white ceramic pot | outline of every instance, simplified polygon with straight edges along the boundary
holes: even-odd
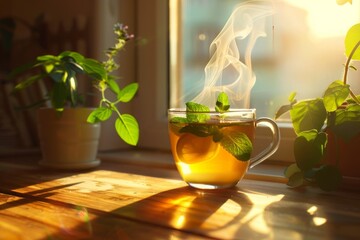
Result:
[[[38,129],[41,149],[43,159],[38,163],[43,166],[58,169],[85,169],[95,167],[100,164],[100,160],[96,158],[97,154],[100,134],[100,123],[94,124],[87,123],[86,119],[93,109],[89,108],[66,108],[60,116],[53,108],[42,108],[38,110]]]

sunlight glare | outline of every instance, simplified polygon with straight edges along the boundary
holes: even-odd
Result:
[[[180,166],[181,164],[180,169],[182,169],[184,175],[190,174],[191,172],[190,166],[187,164],[185,164],[181,162],[178,163]]]
[[[310,215],[314,216],[313,218],[313,222],[315,226],[320,226],[326,223],[327,221],[327,219],[322,217],[319,217],[315,216],[318,210],[318,208],[314,205],[315,206],[311,206],[307,211]]]
[[[303,9],[307,12],[307,22],[310,32],[313,37],[318,39],[336,37],[345,35],[348,28],[352,25],[359,20],[359,2],[354,1],[352,4],[338,5],[335,1],[323,0],[305,0],[301,1],[297,0],[286,0],[285,2],[295,7]]]
[[[176,206],[176,208],[172,214],[172,219],[171,217],[170,225],[173,226],[178,229],[182,229],[186,224],[186,215],[189,208],[190,210],[193,200],[194,202],[195,196],[186,196],[176,199],[171,199],[170,203],[171,203],[172,206]]]
[[[322,217],[315,217],[314,216],[313,221],[315,225],[316,226],[320,226],[326,223],[327,221],[327,219]]]
[[[311,206],[307,211],[310,215],[314,215],[318,209],[316,206]]]
[[[71,77],[70,80],[70,86],[72,90],[76,90],[76,82],[74,77]]]
[[[248,223],[249,225],[253,230],[262,234],[271,234],[271,228],[269,228],[264,219],[264,210],[270,205],[281,200],[285,195],[281,194],[271,196],[267,195],[264,195],[247,193],[246,194],[249,198],[253,204],[253,207],[247,215],[242,219],[242,223]]]
[[[180,215],[179,217],[178,215],[176,219],[173,220],[175,220],[172,225],[176,227],[176,228],[180,228],[180,229],[185,225],[185,221],[186,219],[185,215]]]

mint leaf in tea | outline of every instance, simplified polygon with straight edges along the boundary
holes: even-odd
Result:
[[[212,115],[209,107],[198,103],[190,102],[186,102],[186,117],[174,117],[170,119],[170,135],[174,134],[177,144],[176,151],[180,160],[188,163],[202,161],[216,157],[224,159],[229,157],[226,155],[229,153],[236,159],[242,161],[249,161],[253,147],[250,138],[254,137],[255,122],[251,119],[248,121],[233,119],[227,119],[226,113],[230,111],[230,106],[227,94],[222,91],[218,96],[215,108],[216,112],[220,113],[220,116]],[[189,158],[197,158],[191,160]]]

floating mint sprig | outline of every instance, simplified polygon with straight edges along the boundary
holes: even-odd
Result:
[[[186,118],[175,117],[169,120],[172,123],[187,123],[187,125],[183,127],[178,131],[181,133],[189,133],[195,135],[199,137],[207,137],[212,136],[214,142],[219,142],[223,148],[231,154],[237,159],[242,161],[246,161],[250,159],[251,153],[253,148],[252,143],[246,134],[236,131],[228,131],[224,132],[222,125],[216,124],[205,124],[211,119],[210,112],[210,108],[204,105],[198,103],[192,102],[186,102]],[[221,92],[218,96],[216,103],[215,110],[220,113],[225,113],[230,110],[230,106],[228,97],[225,92]]]
[[[252,144],[252,143],[246,134],[245,134],[241,132],[233,131],[223,135],[223,137],[220,142],[224,149],[226,150],[234,156],[239,160],[244,161],[246,161],[250,159],[252,150],[253,149]]]
[[[200,123],[204,123],[208,120],[210,119],[210,115],[207,113],[211,111],[210,110],[207,106],[192,102],[187,102],[186,105],[187,115],[186,115],[188,122]]]
[[[227,94],[223,92],[221,92],[218,97],[216,103],[215,109],[216,111],[222,113],[220,112],[225,112],[229,110],[230,108],[229,100]]]

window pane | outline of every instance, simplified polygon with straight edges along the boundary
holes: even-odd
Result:
[[[355,0],[353,5],[347,4],[341,6],[336,4],[336,0],[302,0],[281,0],[272,2],[273,15],[266,17],[264,31],[268,36],[258,38],[252,50],[251,59],[252,72],[256,77],[256,82],[251,91],[250,107],[257,108],[257,116],[274,117],[276,110],[282,105],[288,102],[288,97],[292,91],[297,91],[297,99],[320,97],[328,84],[334,80],[341,79],[345,60],[343,42],[347,29],[359,20],[359,3]],[[237,0],[175,0],[170,2],[171,60],[171,99],[170,106],[175,107],[184,106],[184,102],[190,101],[201,92],[204,86],[205,73],[204,69],[211,57],[209,49],[210,45],[223,28],[231,14],[241,1]],[[249,41],[248,37],[243,40],[236,39],[236,44],[239,48],[240,60],[244,63]],[[240,74],[233,69],[222,72],[222,83],[232,81]],[[353,87],[355,91],[359,89],[359,80],[358,85]],[[352,85],[357,82],[350,80]]]

